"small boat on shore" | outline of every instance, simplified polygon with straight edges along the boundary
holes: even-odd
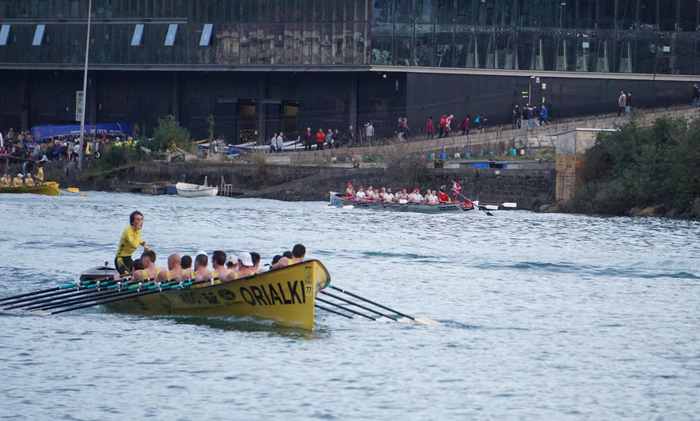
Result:
[[[208,187],[206,177],[204,185],[200,185],[180,182],[175,185],[178,195],[184,197],[215,197],[218,193],[218,186],[209,186]]]
[[[43,185],[31,187],[0,187],[0,193],[19,194],[35,194],[53,196],[57,196],[61,194],[58,183],[54,182],[47,182]]]
[[[400,203],[396,202],[366,201],[361,201],[350,199],[337,193],[330,191],[330,206],[340,208],[352,208],[389,211],[404,212],[411,212],[431,214],[454,213],[465,213],[469,215],[475,215],[480,214],[479,210],[471,201],[467,201],[459,203],[433,204],[404,202]]]
[[[316,294],[330,284],[331,278],[325,266],[315,259],[275,270],[253,275],[239,280],[225,282],[207,283],[186,288],[164,290],[160,292],[130,298],[102,305],[106,311],[151,316],[165,315],[211,317],[223,317],[230,316],[243,317],[252,316],[274,320],[284,325],[312,330],[314,325],[314,307]],[[87,271],[80,276],[81,281],[93,280],[112,275],[117,271],[106,267],[99,267]]]

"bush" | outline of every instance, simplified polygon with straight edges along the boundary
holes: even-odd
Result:
[[[188,130],[180,126],[172,115],[168,115],[162,119],[158,119],[159,125],[154,130],[154,134],[152,139],[139,141],[139,145],[149,149],[154,153],[164,152],[168,150],[172,151],[173,145],[190,152],[193,148],[193,144],[191,136]]]
[[[616,132],[599,132],[594,146],[586,153],[582,169],[584,185],[576,191],[569,205],[570,210],[587,213],[624,214],[634,207],[645,207],[666,204],[676,211],[684,212],[690,208],[700,193],[700,119],[689,122],[684,119],[675,119],[667,116],[657,119],[651,126],[641,127],[637,121],[638,115],[634,115],[630,122]]]

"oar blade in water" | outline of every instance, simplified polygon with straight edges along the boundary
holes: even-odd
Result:
[[[68,192],[79,193],[79,189],[77,188],[72,187],[68,187],[66,190],[70,191]]]
[[[442,323],[433,320],[425,317],[419,317],[414,319],[415,322],[420,325],[425,326],[442,326]]]
[[[406,317],[402,317],[398,319],[397,322],[402,323],[411,323],[414,321]]]
[[[352,205],[343,205],[343,207],[341,208],[346,209],[352,209],[355,207]]]
[[[383,316],[380,317],[376,319],[375,320],[379,322],[393,322],[395,321],[387,317]]]

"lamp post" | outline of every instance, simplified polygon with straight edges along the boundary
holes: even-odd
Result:
[[[80,146],[78,166],[78,170],[82,171],[82,166],[84,154],[84,139],[85,119],[87,99],[86,91],[87,87],[87,78],[88,64],[90,40],[91,9],[92,0],[88,0],[88,16],[87,33],[86,46],[84,70],[83,93],[82,105],[83,109],[81,115],[80,142]]]

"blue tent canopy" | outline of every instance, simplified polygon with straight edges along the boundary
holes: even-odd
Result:
[[[35,126],[31,128],[31,132],[35,140],[40,140],[60,136],[80,136],[80,124],[75,125],[51,125]],[[134,124],[130,123],[105,123],[101,124],[85,124],[85,134],[91,136],[94,134],[101,135],[104,133],[109,136],[130,136],[133,132]]]

